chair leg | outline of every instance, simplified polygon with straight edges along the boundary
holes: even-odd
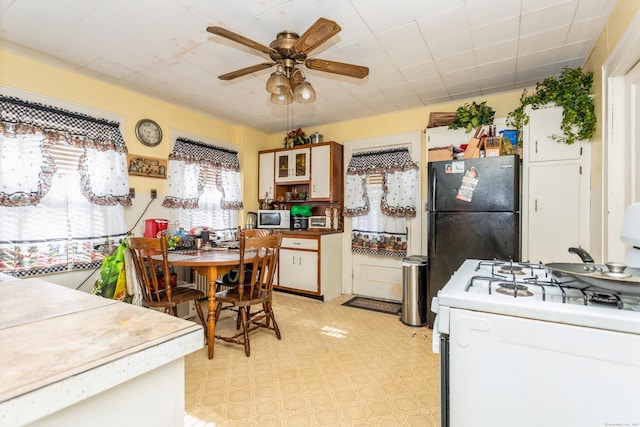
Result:
[[[222,303],[221,302],[217,302],[217,303],[215,311],[215,315],[214,319],[217,324],[221,311],[222,307]]]
[[[175,317],[178,317],[177,306],[173,306],[175,307],[172,307],[172,312]]]
[[[266,313],[268,313],[268,309],[267,304],[266,302],[262,304],[263,310],[263,311],[265,314],[265,324],[268,329],[270,329],[270,316]]]
[[[276,335],[279,340],[281,339],[281,334],[279,328],[275,319],[275,316],[270,301],[264,302],[267,321],[268,323],[269,319],[270,319],[273,324],[273,330],[275,331]]]
[[[194,302],[197,313],[200,320],[203,326],[205,337],[205,342],[208,335],[207,332],[207,323],[201,306],[199,300],[195,299]]]
[[[248,330],[248,324],[247,307],[239,307],[239,311],[241,315],[242,324],[243,330],[244,344],[246,356],[249,357],[250,355],[250,344]]]

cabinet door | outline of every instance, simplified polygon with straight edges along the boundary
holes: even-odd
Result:
[[[276,153],[276,166],[277,168],[275,178],[276,182],[309,181],[310,164],[309,159],[310,152],[309,148],[305,148],[301,149],[295,149],[279,152]]]
[[[529,223],[528,230],[529,236],[526,251],[530,262],[576,262],[576,256],[567,252],[569,247],[580,245],[581,214],[580,209],[580,166],[578,162],[554,162],[536,165],[532,164],[529,168],[529,178],[528,209]]]
[[[267,192],[271,198],[275,198],[274,189],[275,165],[275,152],[259,153],[259,176],[258,199],[264,198]]]
[[[279,268],[279,280],[278,285],[282,287],[313,292],[318,292],[318,283],[317,279],[318,273],[318,252],[290,250],[292,249],[281,249],[280,253]]]
[[[311,180],[310,199],[331,199],[331,146],[328,145],[311,147]]]
[[[564,135],[561,129],[562,107],[552,107],[535,110],[529,110],[530,120],[525,133],[528,137],[528,162],[534,162],[551,161],[575,159],[580,159],[580,146],[578,143],[570,145],[551,139],[552,135]]]

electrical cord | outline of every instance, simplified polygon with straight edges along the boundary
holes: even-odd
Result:
[[[140,221],[148,209],[155,199],[151,199],[142,212],[131,229],[127,230],[127,235],[129,235],[133,234],[133,231]],[[75,289],[78,290],[99,270],[103,267],[101,265],[100,267],[96,267]],[[122,241],[119,242],[122,243]]]
[[[143,211],[138,218],[133,226],[127,233],[129,235],[130,235],[134,232],[133,231],[140,221],[148,209],[155,199],[151,199]]]

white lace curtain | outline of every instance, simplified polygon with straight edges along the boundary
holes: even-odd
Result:
[[[51,180],[57,168],[51,153],[55,145],[63,143],[83,150],[78,167],[82,183],[81,192],[92,203],[102,205],[131,205],[126,164],[126,148],[118,123],[36,103],[27,102],[16,98],[0,95],[0,134],[3,138],[0,148],[0,206],[17,206],[36,205],[46,194],[51,185]]]
[[[416,216],[416,203],[417,166],[411,159],[408,149],[404,148],[357,153],[352,156],[347,172],[345,187],[345,216],[352,216],[352,252],[374,255],[393,256],[397,257],[406,256],[408,235],[407,230],[407,218]]]
[[[190,209],[198,209],[198,202],[204,191],[206,183],[212,179],[216,187],[222,194],[221,208],[234,210],[243,209],[238,152],[183,138],[177,138],[173,151],[169,154],[167,193],[162,205],[169,208]]]
[[[0,95],[0,219],[0,271],[18,276],[43,274],[80,268],[93,268],[100,266],[106,241],[118,241],[126,236],[123,206],[131,205],[126,160],[126,148],[118,123],[28,101]]]
[[[353,154],[346,174],[344,215],[353,217],[366,215],[371,209],[369,198],[366,189],[367,174],[380,174],[383,178],[382,188],[383,192],[380,202],[380,208],[383,214],[396,217],[416,217],[416,190],[418,165],[412,161],[408,148],[381,150]]]

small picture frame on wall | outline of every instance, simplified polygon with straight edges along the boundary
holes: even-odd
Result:
[[[167,159],[152,158],[133,154],[127,154],[128,172],[130,176],[141,176],[157,178],[167,178]]]

